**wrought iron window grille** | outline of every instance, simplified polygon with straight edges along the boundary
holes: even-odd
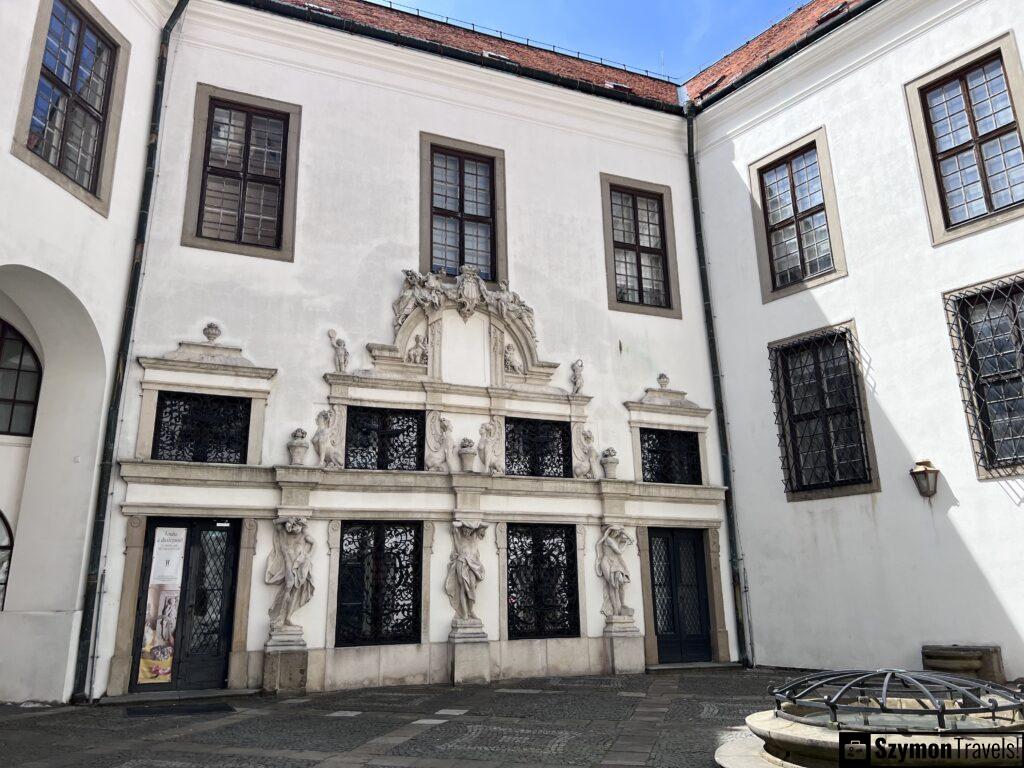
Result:
[[[424,442],[424,411],[376,408],[348,407],[347,416],[345,454],[345,467],[351,469],[380,470],[423,470]]]
[[[1024,468],[1024,275],[1015,275],[982,286],[949,294],[944,297],[954,356],[958,368],[960,388],[966,412],[971,443],[978,466],[993,475],[1018,475]]]
[[[770,366],[785,490],[790,493],[864,484],[872,481],[867,440],[867,433],[854,340],[848,328],[832,328],[770,349]]]
[[[702,472],[700,454],[699,437],[697,433],[677,430],[647,429],[641,428],[640,433],[642,477],[644,482],[698,485],[702,484]]]
[[[422,527],[421,523],[343,522],[341,534],[336,639],[336,646],[418,643],[421,637]]]
[[[251,400],[247,398],[169,391],[161,391],[158,395],[152,457],[157,460],[214,463],[243,464],[247,462]]]
[[[550,477],[572,477],[571,427],[569,422],[550,421],[531,419],[505,418],[506,474],[517,476]]]
[[[541,525],[507,524],[507,565],[508,634],[510,639],[527,639],[569,637],[578,637],[580,633],[575,525]]]

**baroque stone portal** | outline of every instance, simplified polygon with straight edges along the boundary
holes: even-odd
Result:
[[[292,620],[295,611],[308,603],[314,592],[312,580],[312,553],[315,540],[308,534],[306,521],[298,517],[289,517],[274,520],[274,530],[273,549],[268,558],[265,580],[268,585],[278,585],[278,590],[269,611],[271,630],[271,639],[280,634],[298,634],[301,638],[301,626],[294,624]]]

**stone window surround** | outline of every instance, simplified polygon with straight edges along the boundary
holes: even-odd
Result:
[[[445,148],[490,158],[493,162],[494,174],[494,233],[495,275],[489,284],[508,279],[508,271],[505,166],[505,150],[426,132],[420,132],[420,248],[419,271],[425,274],[432,271],[432,177],[431,154],[432,147]]]
[[[701,470],[701,485],[709,485],[707,438],[709,429],[708,425],[684,425],[667,421],[659,421],[646,416],[639,418],[631,418],[629,422],[631,437],[634,470],[636,482],[646,485],[684,485],[672,483],[649,483],[643,480],[642,463],[642,451],[640,435],[640,428],[696,433],[698,437],[699,455]]]
[[[1024,475],[1024,463],[1013,466],[1001,467],[995,470],[987,468],[983,465],[979,452],[975,447],[971,436],[979,433],[974,409],[964,407],[965,420],[967,425],[968,442],[971,443],[971,455],[975,466],[977,478],[981,481],[994,480],[1005,480],[1009,477],[1019,477]],[[944,292],[943,299],[945,305],[949,296],[966,292],[984,293],[987,289],[1008,279],[1023,276],[1023,272],[1014,272]],[[960,357],[957,353],[957,339],[951,335],[951,344],[954,354],[954,361],[957,366],[958,382],[963,380],[963,372],[959,363]],[[958,322],[958,318],[949,314],[947,303],[947,322],[949,327]]]
[[[1020,111],[1024,106],[1024,71],[1014,33],[1009,31],[999,37],[973,49],[911,81],[904,86],[913,138],[917,156],[932,245],[937,246],[1008,222],[1024,216],[1024,203],[947,228],[939,181],[936,175],[929,132],[922,102],[922,93],[924,89],[972,63],[998,52],[1001,56],[1005,74],[1018,125],[1022,123]]]
[[[802,491],[786,491],[786,498],[789,503],[839,498],[849,496],[876,493],[881,492],[880,475],[873,440],[862,359],[859,353],[860,345],[854,320],[850,320],[818,328],[768,343],[769,354],[774,348],[787,345],[822,333],[826,331],[844,329],[850,332],[854,354],[852,362],[856,368],[858,389],[864,426],[865,452],[872,478],[865,483]]]
[[[181,240],[182,246],[288,262],[294,262],[297,188],[302,107],[295,104],[238,92],[199,82],[196,89]],[[235,103],[241,106],[282,113],[288,115],[288,133],[286,141],[286,159],[279,247],[273,248],[202,237],[197,234],[208,136],[210,104],[211,99]]]
[[[754,220],[755,245],[762,302],[764,304],[846,277],[848,273],[832,167],[825,126],[821,126],[749,165],[752,213]],[[771,253],[768,241],[764,211],[761,172],[778,161],[800,150],[812,147],[816,148],[834,270],[776,289],[772,288],[774,284],[771,265]]]
[[[603,234],[608,304],[610,310],[677,319],[682,318],[678,270],[677,263],[672,192],[669,186],[601,172],[600,176]],[[619,301],[617,297],[611,210],[611,186],[619,186],[660,195],[662,200],[665,244],[665,279],[669,302],[667,307],[650,306]]]
[[[96,7],[91,0],[69,0],[71,5],[116,44],[115,63],[110,82],[107,111],[100,146],[100,159],[95,194],[81,186],[28,148],[29,131],[53,4],[53,0],[41,0],[32,37],[24,83],[21,93],[11,150],[12,154],[104,217],[109,215],[116,157],[131,47],[129,42]]]
[[[730,662],[730,652],[723,593],[720,560],[720,521],[666,521],[662,523],[648,519],[636,527],[636,537],[640,558],[640,574],[644,619],[644,647],[647,666],[660,664],[654,619],[654,615],[649,544],[649,527],[678,528],[682,527],[703,529],[703,538],[710,624],[712,655],[712,662]]]

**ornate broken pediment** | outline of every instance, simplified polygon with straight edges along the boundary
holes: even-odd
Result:
[[[250,360],[243,355],[241,347],[216,343],[222,331],[215,323],[208,323],[203,330],[206,342],[179,341],[177,349],[155,358],[142,356],[138,358],[140,364],[148,369],[186,371],[229,375],[260,379],[271,379],[276,373],[276,369],[258,367]]]
[[[687,398],[687,392],[670,388],[670,379],[663,373],[658,376],[658,388],[646,388],[644,396],[637,401],[628,401],[624,404],[631,414],[638,412],[655,412],[694,416],[702,418],[710,414],[710,410],[702,407]]]

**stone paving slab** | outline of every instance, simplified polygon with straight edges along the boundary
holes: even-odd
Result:
[[[124,706],[54,708],[43,711],[7,707],[0,711],[0,766],[14,768],[458,768],[554,768],[558,766],[685,768],[714,768],[713,753],[720,744],[748,736],[742,726],[745,715],[772,705],[766,688],[791,676],[780,671],[714,670],[701,669],[621,677],[569,677],[507,681],[488,686],[417,686],[313,694],[292,699],[258,696],[229,699],[230,712],[198,713],[161,705],[162,714],[142,708],[130,718]]]

